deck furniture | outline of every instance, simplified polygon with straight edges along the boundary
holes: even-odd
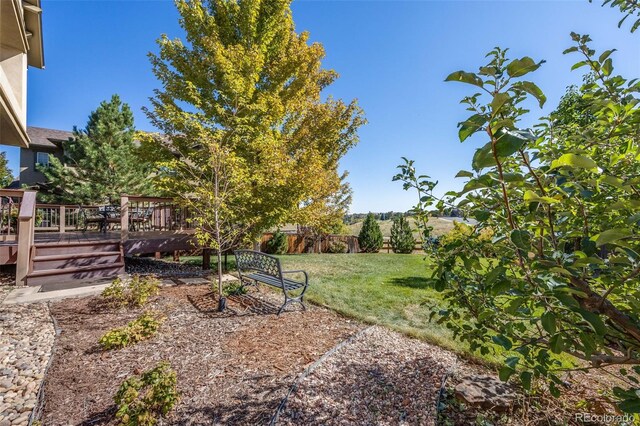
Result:
[[[118,207],[114,206],[105,206],[95,210],[89,210],[80,206],[79,217],[80,217],[79,224],[83,232],[87,231],[89,225],[96,223],[100,232],[106,233],[110,224],[120,224],[121,220]]]
[[[303,298],[308,286],[308,274],[302,270],[283,271],[280,262],[278,258],[258,251],[248,250],[235,250],[236,264],[241,283],[257,284],[258,282],[278,288],[282,289],[285,298],[284,303],[277,312],[278,316],[289,303],[299,302],[304,310],[307,310],[303,302]],[[300,273],[304,274],[304,282],[294,280],[283,277],[287,274],[292,274],[294,273]],[[296,296],[292,295],[291,293],[301,289],[301,292]]]

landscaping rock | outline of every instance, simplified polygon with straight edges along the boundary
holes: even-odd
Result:
[[[0,372],[2,376],[0,383],[0,426],[28,425],[28,421],[37,399],[37,394],[41,385],[45,370],[48,364],[55,336],[55,331],[50,316],[48,306],[42,303],[38,304],[1,305],[3,314],[0,323]],[[4,296],[12,289],[4,287],[1,292]]]
[[[515,404],[517,399],[515,390],[509,385],[494,377],[482,375],[470,376],[463,378],[455,387],[455,396],[459,401],[486,409],[490,409],[494,411],[501,412],[507,411]]]

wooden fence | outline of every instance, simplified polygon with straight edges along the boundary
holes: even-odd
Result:
[[[287,234],[288,244],[288,254],[315,253],[327,253],[331,252],[331,247],[337,243],[343,243],[346,247],[346,253],[357,253],[360,251],[357,236],[349,235],[328,235],[315,238],[311,236],[299,234]],[[266,253],[267,247],[267,242],[273,237],[273,233],[264,233],[260,242],[260,250]]]

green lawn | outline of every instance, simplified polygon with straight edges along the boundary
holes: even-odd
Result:
[[[385,325],[390,328],[453,350],[460,353],[468,353],[467,347],[453,339],[451,333],[444,327],[428,320],[431,312],[441,310],[443,303],[440,294],[428,286],[429,269],[423,255],[381,254],[340,254],[296,255],[279,256],[285,269],[303,269],[309,273],[310,285],[308,292],[308,299],[317,304],[325,306],[345,315],[368,323]]]
[[[285,270],[301,269],[308,272],[310,281],[307,297],[313,303],[327,307],[347,316],[372,324],[379,324],[474,358],[479,357],[470,353],[466,344],[454,340],[450,331],[437,323],[428,321],[432,312],[441,310],[444,303],[439,293],[429,287],[429,265],[422,254],[380,254],[320,254],[286,255],[279,256]],[[201,265],[201,257],[182,258],[182,261]],[[234,259],[229,256],[229,269],[235,269]],[[493,361],[492,357],[486,357],[484,361]]]

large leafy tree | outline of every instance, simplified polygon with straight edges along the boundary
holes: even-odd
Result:
[[[135,132],[133,115],[128,105],[120,100],[119,95],[113,95],[111,100],[101,102],[97,109],[90,114],[85,129],[74,128],[73,137],[63,143],[64,157],[63,162],[51,156],[49,166],[41,168],[47,179],[47,186],[41,195],[47,201],[78,204],[99,204],[103,203],[118,204],[121,193],[151,195],[152,187],[149,178],[150,164],[140,160],[138,149],[134,143]]]
[[[562,373],[569,368],[600,368],[618,366],[620,382],[627,382],[627,389],[613,388],[623,410],[640,413],[640,288],[640,82],[615,75],[611,50],[598,54],[589,47],[589,36],[571,35],[576,44],[565,52],[582,56],[574,68],[588,67],[586,83],[562,103],[550,119],[539,123],[536,130],[519,128],[519,120],[527,113],[525,101],[531,97],[542,106],[546,97],[535,84],[522,78],[542,65],[527,57],[509,61],[505,50],[495,49],[488,55],[492,60],[475,73],[458,70],[446,79],[470,84],[476,92],[462,100],[472,115],[458,126],[461,142],[476,134],[488,141],[473,155],[472,170],[457,173],[468,180],[463,190],[448,195],[461,201],[456,205],[479,222],[465,238],[451,239],[438,249],[434,282],[454,308],[441,312],[441,318],[460,339],[469,342],[471,348],[485,354],[492,350],[492,344],[502,346],[507,355],[499,376],[506,380],[516,372],[525,388],[530,389],[537,378],[547,378],[551,393],[558,395],[562,388]],[[432,195],[433,183],[418,178],[412,162],[405,162],[398,177],[409,187],[417,188],[425,202],[443,204],[451,200],[438,200]],[[567,365],[565,353],[580,359],[573,366]]]
[[[164,134],[164,138],[156,138],[157,152],[162,151],[191,163],[197,157],[209,158],[210,154],[200,142],[203,131],[236,161],[237,171],[247,178],[247,191],[235,195],[234,205],[241,207],[245,215],[236,215],[235,220],[243,223],[248,235],[255,236],[266,229],[299,217],[311,218],[331,205],[332,196],[340,192],[342,185],[337,163],[358,140],[356,130],[365,121],[356,102],[345,103],[331,98],[323,99],[321,94],[337,77],[336,72],[320,67],[325,49],[318,43],[308,44],[308,33],[296,33],[288,0],[195,0],[176,2],[185,36],[185,41],[162,36],[158,41],[160,53],[150,55],[154,73],[162,85],[151,100],[153,106],[147,112],[150,119]],[[197,189],[201,182],[199,176],[192,176],[185,184]],[[167,179],[183,179],[168,166],[164,171]]]

